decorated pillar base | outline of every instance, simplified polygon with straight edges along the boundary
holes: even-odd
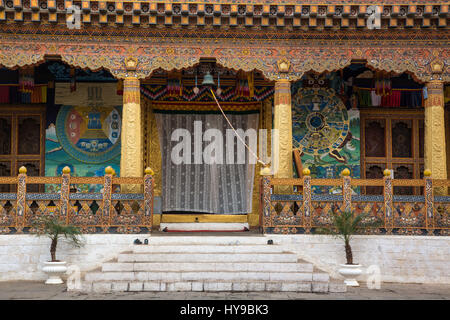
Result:
[[[124,80],[123,102],[122,121],[121,144],[121,148],[120,175],[123,177],[141,177],[143,173],[141,122],[140,91],[140,83],[138,79],[133,77],[129,77]],[[142,186],[138,185],[121,185],[121,192],[132,193],[137,193],[142,192]]]
[[[424,151],[425,169],[431,170],[434,179],[447,179],[446,152],[445,129],[444,100],[443,81],[439,80],[433,80],[427,84],[428,97],[425,101],[425,132]],[[435,195],[446,195],[447,191],[445,187],[437,187],[433,189]]]
[[[293,178],[292,137],[292,124],[291,101],[291,93],[289,80],[282,79],[275,82],[274,113],[274,129],[278,131],[279,140],[278,143],[278,150],[272,150],[274,153],[273,157],[274,161],[274,178]],[[293,193],[293,186],[276,186],[274,189],[275,193]]]

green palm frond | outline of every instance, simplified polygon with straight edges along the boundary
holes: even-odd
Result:
[[[360,214],[356,214],[351,211],[338,212],[337,210],[330,210],[331,221],[331,225],[329,227],[325,227],[317,228],[314,232],[321,234],[326,234],[341,238],[344,240],[346,258],[347,264],[353,264],[353,257],[352,250],[350,244],[350,240],[352,235],[356,234],[360,229],[370,227],[375,227],[381,224],[380,220],[371,221],[367,221],[367,219],[370,214],[366,212]]]
[[[32,224],[35,230],[35,234],[38,236],[48,236],[51,240],[56,239],[63,237],[71,244],[76,247],[82,247],[83,243],[80,237],[82,234],[79,228],[75,226],[68,224],[64,223],[62,219],[56,216],[43,216],[36,219]]]
[[[380,225],[381,221],[377,220],[373,221],[365,221],[370,214],[366,212],[360,214],[356,214],[351,211],[346,211],[340,212],[336,210],[330,211],[331,221],[331,225],[328,227],[321,227],[316,229],[315,232],[319,234],[326,234],[345,238],[349,238],[353,235],[358,233],[359,230],[363,228],[376,227]]]

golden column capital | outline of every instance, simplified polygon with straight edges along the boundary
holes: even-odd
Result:
[[[128,76],[126,77],[122,80],[127,81],[129,82],[127,83],[132,83],[136,81],[140,81],[139,78],[138,78],[135,76]]]

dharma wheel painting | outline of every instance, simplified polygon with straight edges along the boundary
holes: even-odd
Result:
[[[360,141],[359,112],[355,110],[348,110],[340,98],[335,94],[333,89],[313,88],[299,88],[292,98],[293,138],[293,148],[299,150],[302,157],[302,164],[304,168],[310,168],[312,177],[323,178],[336,178],[340,176],[340,172],[345,168],[350,168],[353,177],[360,177]],[[340,190],[331,188],[330,193],[340,193]]]

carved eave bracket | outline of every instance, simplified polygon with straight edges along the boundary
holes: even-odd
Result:
[[[62,43],[56,42],[49,44],[42,41],[27,41],[21,44],[14,41],[2,39],[0,50],[0,65],[10,68],[36,65],[45,61],[45,55],[57,55],[70,66],[94,71],[102,69],[108,70],[115,77],[119,79],[134,77],[141,79],[149,78],[154,71],[160,68],[167,71],[188,69],[200,63],[202,57],[214,57],[219,65],[229,69],[246,71],[259,70],[269,80],[276,81],[282,79],[293,81],[301,79],[304,74],[310,71],[320,73],[340,70],[351,64],[353,59],[366,60],[369,67],[399,74],[405,72],[412,74],[414,78],[422,82],[429,82],[435,73],[444,81],[450,81],[449,67],[449,50],[445,47],[436,47],[426,48],[422,46],[407,47],[391,45],[383,47],[367,45],[352,47],[336,47],[331,43],[326,46],[306,45],[277,47],[263,42],[251,44],[251,47],[243,48],[241,43],[225,42],[219,45],[213,41],[200,44],[182,38],[181,42],[146,45],[129,45],[100,43],[96,45],[89,43]]]
[[[12,49],[9,53],[0,53],[0,65],[8,68],[13,69],[28,66],[36,65],[45,61],[43,54],[33,54],[16,52]]]
[[[450,75],[448,66],[450,62],[448,59],[449,50],[425,49],[422,56],[412,54],[412,52],[408,52],[408,48],[403,50],[399,52],[400,56],[395,59],[391,57],[384,58],[379,54],[367,60],[367,65],[372,68],[398,74],[406,72],[410,73],[416,80],[425,83],[436,78],[437,77],[445,82],[450,81]],[[409,57],[405,56],[410,53]]]

